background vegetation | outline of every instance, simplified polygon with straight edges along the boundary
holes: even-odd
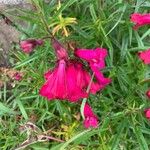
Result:
[[[58,10],[58,1],[52,0],[46,4],[43,0],[32,0],[33,10],[23,10],[19,9],[15,10],[19,15],[13,16],[15,20],[22,20],[27,22],[27,28],[22,28],[23,32],[20,39],[35,38],[40,38],[49,35],[47,28],[52,31],[56,26],[60,26],[60,30],[54,35],[63,43],[76,43],[77,47],[88,48],[103,47],[108,49],[109,55],[107,58],[107,68],[105,69],[106,75],[112,79],[112,83],[96,95],[90,95],[89,102],[98,116],[100,121],[99,128],[86,130],[82,127],[82,119],[79,114],[80,112],[80,106],[66,101],[48,101],[37,93],[44,81],[43,73],[55,65],[55,55],[48,38],[43,46],[36,48],[32,54],[28,55],[22,52],[18,45],[12,45],[12,49],[10,55],[10,61],[14,68],[25,73],[22,81],[15,81],[12,88],[10,88],[7,81],[1,89],[0,96],[0,149],[4,150],[18,148],[25,141],[29,144],[25,149],[42,150],[85,150],[99,150],[150,150],[150,122],[144,117],[143,113],[144,109],[150,106],[150,102],[146,99],[145,92],[149,87],[150,70],[149,66],[143,65],[137,56],[137,51],[145,50],[150,47],[150,31],[149,26],[142,27],[136,31],[133,30],[133,25],[130,21],[130,15],[135,12],[146,13],[150,10],[150,0],[106,0],[65,0],[61,2],[61,6]],[[39,135],[44,135],[54,137],[63,140],[64,142],[54,140],[40,139]],[[64,21],[60,20],[60,13],[64,19],[68,17],[76,18],[77,23],[69,21]],[[65,26],[70,34],[67,38],[63,31]],[[8,17],[12,15],[11,10],[3,13]],[[28,122],[33,122],[29,126]]]

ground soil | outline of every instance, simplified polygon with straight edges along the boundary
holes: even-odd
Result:
[[[8,24],[6,24],[6,23],[2,17],[1,15],[0,17],[0,66],[9,66],[10,62],[9,64],[9,51],[10,51],[12,47],[12,43],[17,43],[19,42],[20,32],[14,27]],[[0,0],[0,13],[5,13],[5,11],[8,11],[13,8],[22,8],[26,6],[26,4],[22,3],[16,5],[12,4],[11,5],[7,5],[3,3],[1,3],[2,1]],[[10,19],[14,20],[13,15],[15,16],[16,15],[15,12],[14,13]]]

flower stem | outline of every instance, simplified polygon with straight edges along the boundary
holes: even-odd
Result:
[[[93,72],[91,79],[87,88],[86,92],[89,93],[90,92],[91,84],[92,84],[95,73]]]
[[[83,119],[85,119],[84,114],[84,109],[87,99],[88,98],[84,98],[82,101],[80,109],[81,115]],[[93,73],[91,79],[87,88],[86,92],[89,94],[91,86],[95,73]]]
[[[53,35],[49,29],[47,22],[45,19],[44,13],[39,4],[39,3],[34,2],[34,0],[32,0],[32,2],[36,8],[40,19],[42,24],[43,24],[44,27],[46,32],[49,34],[50,34],[51,37],[53,37]]]

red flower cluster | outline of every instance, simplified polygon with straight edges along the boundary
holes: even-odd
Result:
[[[91,75],[86,71],[82,63],[75,61],[77,60],[69,59],[66,49],[55,39],[52,39],[52,43],[56,53],[57,59],[58,60],[56,66],[53,70],[49,71],[45,74],[45,77],[46,81],[40,90],[40,94],[50,100],[57,99],[64,100],[68,100],[72,102],[76,102],[81,99],[84,98],[88,97],[88,93],[86,91],[91,79]],[[100,74],[98,78],[98,82],[92,82],[90,89],[90,93],[94,94],[98,91],[102,89],[109,83],[110,83],[110,79],[104,77],[102,73],[99,73],[97,69],[95,74]],[[102,62],[104,65],[104,57],[100,56],[98,57],[101,57]],[[90,52],[89,50],[89,54],[90,56]],[[101,65],[100,61],[99,64]]]
[[[81,63],[74,59],[69,59],[69,57],[67,51],[57,40],[53,38],[52,40],[52,44],[56,54],[57,58],[57,62],[55,68],[52,70],[50,70],[44,74],[45,79],[46,81],[39,91],[40,95],[45,97],[49,100],[58,99],[63,100],[67,100],[71,102],[78,102],[80,99],[87,98],[89,93],[95,94],[96,92],[101,90],[102,89],[108,84],[112,81],[108,78],[105,78],[103,74],[99,69],[103,69],[105,66],[105,58],[107,55],[107,51],[106,49],[98,48],[94,50],[89,50],[79,49],[75,51],[75,55],[88,61],[90,65],[91,69],[94,73],[97,80],[98,81],[92,81],[91,82],[92,78],[90,74],[85,68],[85,66]],[[84,110],[85,119],[84,121],[84,125],[86,128],[91,127],[97,127],[98,125],[98,118],[94,114],[91,108],[88,104],[86,104]],[[88,94],[87,90],[87,86],[88,88],[90,81],[91,85]]]
[[[52,45],[55,50],[55,52],[57,59],[56,65],[54,69],[48,71],[44,74],[45,82],[42,86],[39,92],[41,96],[45,97],[49,100],[59,99],[60,100],[67,100],[71,102],[78,102],[80,99],[87,98],[90,93],[94,94],[102,89],[111,82],[111,78],[105,78],[101,70],[105,68],[105,59],[107,55],[107,50],[103,48],[89,49],[76,49],[74,55],[79,58],[87,61],[94,75],[96,80],[93,80],[89,72],[85,68],[83,64],[75,59],[70,59],[66,50],[61,43],[60,43],[54,38],[52,38]],[[86,102],[83,113],[85,118],[83,123],[85,128],[94,127],[94,128],[98,127],[98,117],[94,113],[91,107]],[[135,13],[131,15],[131,21],[135,24],[133,28],[136,30],[140,27],[146,25],[150,24],[150,14],[143,14]],[[34,48],[43,44],[43,40],[31,39],[33,40],[29,40],[21,41],[20,44],[21,49],[26,53],[32,52]],[[146,64],[150,64],[150,49],[138,53],[139,58]],[[148,119],[150,119],[150,109],[146,109],[145,114]],[[16,80],[20,80],[20,76],[16,74]],[[149,91],[145,94],[150,98],[150,93]],[[90,88],[88,92],[87,91],[88,86]]]

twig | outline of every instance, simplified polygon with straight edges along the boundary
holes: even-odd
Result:
[[[45,142],[51,140],[53,140],[59,142],[66,142],[60,139],[55,138],[50,136],[42,135],[38,135],[30,138],[29,138],[23,142],[20,146],[14,149],[15,150],[21,150],[29,146],[30,145],[40,142]]]
[[[16,28],[16,29],[24,34],[28,37],[29,37],[29,34],[27,33],[21,28],[10,19],[4,14],[1,12],[0,13],[1,18],[2,17],[6,24]]]

